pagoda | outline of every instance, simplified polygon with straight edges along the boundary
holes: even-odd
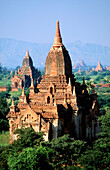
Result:
[[[68,52],[62,42],[62,38],[60,32],[59,21],[57,21],[56,32],[53,45],[50,50],[46,59],[45,66],[45,75],[43,75],[41,82],[35,87],[32,78],[29,95],[27,99],[25,94],[24,89],[22,95],[19,100],[17,107],[15,107],[13,102],[10,108],[10,112],[7,116],[9,120],[10,128],[10,142],[17,138],[14,132],[17,128],[25,127],[23,128],[31,127],[37,132],[44,131],[44,140],[51,140],[65,134],[70,134],[70,136],[79,139],[87,139],[94,138],[98,131],[97,120],[98,106],[97,99],[97,95],[94,91],[90,96],[87,90],[87,87],[84,79],[82,85],[76,81],[72,72],[72,66],[70,57]]]
[[[104,70],[102,65],[101,64],[99,60],[97,67],[96,65],[96,67],[95,71],[99,72],[97,71],[103,71]]]
[[[34,65],[33,67],[33,62],[31,57],[30,57],[28,49],[27,50],[26,55],[23,60],[23,66],[21,68],[17,68],[19,69],[15,71],[15,75],[12,75],[11,80],[11,85],[12,91],[16,91],[18,89],[22,89],[24,87],[30,87],[31,83],[31,79],[35,80],[34,81],[34,85],[36,86],[37,84],[37,80],[40,80],[38,81],[39,83],[41,79],[41,75],[40,71],[37,70],[39,69],[35,69]]]

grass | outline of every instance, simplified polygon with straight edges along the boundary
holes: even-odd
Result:
[[[9,144],[9,140],[10,134],[9,136],[9,131],[5,132],[2,132],[0,135],[0,146],[7,146]]]

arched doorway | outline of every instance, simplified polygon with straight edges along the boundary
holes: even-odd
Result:
[[[50,97],[48,95],[47,100],[47,104],[51,103],[50,102]]]

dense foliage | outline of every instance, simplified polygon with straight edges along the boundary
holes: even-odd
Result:
[[[15,131],[18,135],[18,140],[14,141],[13,143],[6,147],[1,147],[0,153],[0,166],[3,170],[4,169],[8,167],[8,169],[45,169],[52,169],[56,168],[61,170],[62,166],[67,167],[67,165],[71,165],[79,158],[81,154],[85,152],[85,150],[87,143],[83,141],[75,140],[71,138],[67,135],[62,136],[57,139],[54,139],[50,142],[44,142],[43,139],[43,134],[41,133],[35,133],[35,132],[32,128],[28,128],[26,129],[22,129]]]
[[[6,118],[7,113],[8,115],[9,110],[9,106],[7,102],[7,99],[9,96],[7,92],[1,92],[0,95],[0,132],[8,130],[9,126],[8,120]]]
[[[4,144],[0,144],[0,170],[7,169],[11,170],[16,169],[44,169],[84,169],[110,169],[110,88],[105,87],[101,88],[99,84],[95,89],[98,95],[98,100],[100,107],[100,116],[99,118],[101,126],[101,132],[98,136],[98,139],[90,143],[83,141],[79,140],[75,140],[69,137],[69,135],[65,135],[56,139],[47,142],[43,140],[43,133],[37,133],[31,128],[23,129],[19,129],[14,133],[18,133],[18,139],[9,145]],[[6,84],[7,90],[6,92],[0,92],[0,132],[2,132],[0,142],[3,141],[3,134],[5,138],[5,135],[2,131],[7,131],[9,127],[8,120],[5,118],[9,111],[9,107],[11,103],[11,99],[14,98],[15,102],[15,105],[17,105],[20,96],[22,92],[21,90],[17,92],[11,92],[10,85],[10,72],[5,68],[0,66],[0,82],[4,85],[5,80],[8,80]],[[91,89],[94,83],[98,84],[103,83],[110,83],[110,71],[99,72],[93,71],[91,72],[87,72],[75,73],[76,80],[82,82],[84,76],[86,81],[88,90],[91,94]],[[9,133],[6,132],[6,137],[4,140],[9,139]],[[26,95],[27,97],[29,93],[29,89],[25,89]]]
[[[43,141],[43,133],[37,133],[31,128],[23,129],[19,129],[15,132],[18,134],[18,140],[15,141],[11,144],[6,147],[1,147],[0,152],[0,167],[3,169],[57,169],[61,169],[64,167],[70,167],[73,169],[75,169],[83,167],[87,169],[105,169],[110,168],[110,110],[108,110],[106,114],[101,116],[100,118],[101,128],[101,132],[98,139],[89,145],[87,142],[79,140],[73,140],[75,139],[69,137],[69,135],[65,135],[56,139],[54,139],[50,142]]]

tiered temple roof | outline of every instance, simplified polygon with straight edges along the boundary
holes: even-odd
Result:
[[[14,76],[12,76],[11,80],[12,86],[11,84],[12,90],[17,89],[15,88],[22,89],[24,87],[30,87],[31,83],[31,79],[33,79],[35,87],[37,84],[37,82],[38,78],[40,83],[41,77],[40,71],[39,71],[33,66],[33,62],[29,54],[28,48],[26,54],[26,55],[23,60],[23,66],[17,70],[16,71]]]
[[[50,140],[66,133],[69,133],[73,137],[79,138],[94,137],[95,133],[93,121],[97,122],[96,121],[96,113],[98,109],[97,101],[97,97],[96,93],[89,95],[88,90],[87,92],[87,87],[84,80],[82,85],[75,81],[74,75],[72,73],[72,67],[70,57],[67,51],[62,42],[59,25],[59,21],[57,21],[57,25],[56,32],[54,40],[54,43],[51,48],[47,57],[45,65],[45,74],[42,78],[41,82],[35,88],[32,78],[30,89],[29,97],[27,99],[24,92],[24,88],[17,107],[15,110],[15,115],[17,115],[16,120],[11,117],[12,113],[10,107],[10,113],[7,117],[9,118],[10,124],[10,131],[11,137],[10,141],[14,139],[14,135],[13,133],[16,128],[27,127],[32,127],[37,132],[42,131],[46,134],[44,135],[45,140]],[[15,127],[14,131],[12,127]]]

